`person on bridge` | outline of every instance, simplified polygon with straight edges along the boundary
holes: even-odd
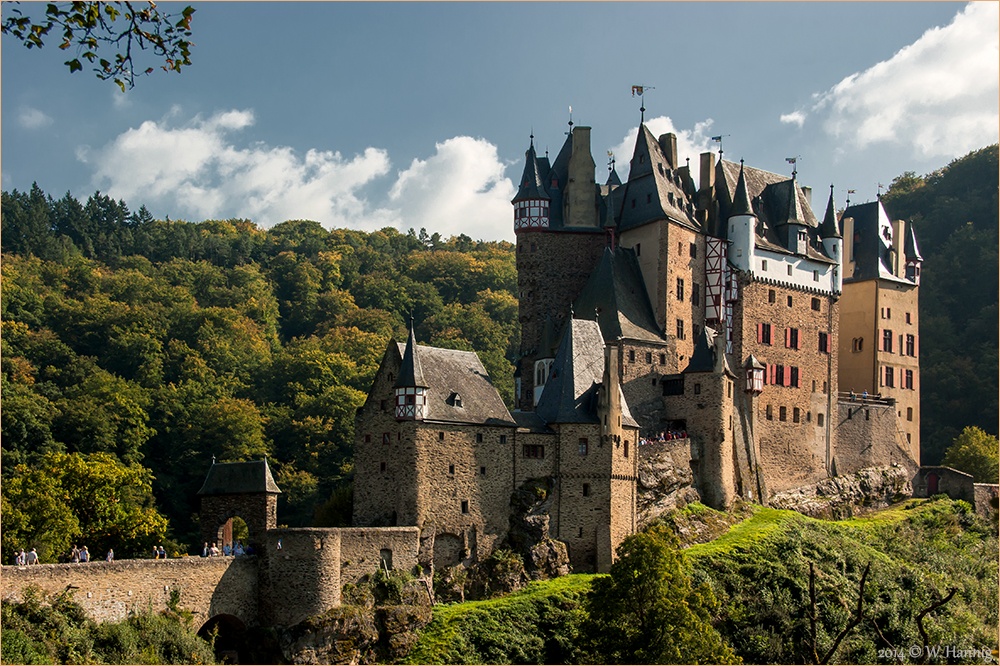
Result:
[[[85,544],[80,550],[80,562],[85,563],[90,561],[90,555],[88,549]]]
[[[106,556],[106,561],[109,562],[113,562],[114,560],[114,552],[110,547]]]
[[[76,563],[80,562],[80,550],[75,544],[72,549],[70,554],[70,558],[71,562]]]
[[[25,556],[25,563],[29,565],[39,564],[39,559],[36,550],[36,548],[32,548]]]
[[[15,558],[15,565],[21,566],[25,565],[26,561],[26,554],[23,548],[22,548]]]

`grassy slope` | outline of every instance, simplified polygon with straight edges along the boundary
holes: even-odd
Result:
[[[695,581],[709,583],[719,600],[718,627],[746,662],[803,661],[808,637],[808,563],[815,562],[820,613],[819,652],[827,648],[855,605],[861,569],[872,563],[865,596],[867,613],[875,623],[864,622],[842,645],[836,661],[874,663],[879,647],[920,644],[914,615],[929,604],[934,595],[955,586],[959,591],[947,607],[924,620],[933,643],[978,645],[984,641],[996,648],[997,604],[997,542],[995,529],[972,517],[967,504],[946,500],[926,501],[914,500],[868,516],[839,521],[816,520],[791,511],[756,507],[751,515],[714,540],[686,548]],[[581,656],[572,648],[577,622],[582,616],[581,604],[594,576],[581,574],[536,583],[509,597],[439,607],[408,663],[573,663]]]

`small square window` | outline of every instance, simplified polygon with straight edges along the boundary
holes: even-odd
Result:
[[[448,471],[449,475],[454,475],[455,473],[455,465],[450,463]]]
[[[693,391],[695,395],[700,395],[701,391],[701,385],[700,383],[696,383],[695,382]]]
[[[590,484],[585,482],[582,486],[582,493],[584,497],[590,496]]]
[[[371,441],[371,434],[365,434],[364,437],[364,442],[366,443],[370,443]]]
[[[648,363],[652,363],[652,353],[650,352],[646,352],[645,357],[645,362]]]
[[[584,456],[588,455],[589,450],[588,441],[586,438],[580,438],[579,440],[578,447],[579,455]]]
[[[816,270],[814,270],[813,273],[813,281],[818,282],[819,280],[819,272]]]
[[[793,422],[795,423],[799,423],[800,421],[800,410],[798,407],[794,407],[796,408],[793,408]]]
[[[768,263],[766,259],[762,259],[761,262],[761,268],[762,272],[766,272],[768,267]]]
[[[387,401],[385,400],[380,400],[380,410],[384,412],[387,411]]]
[[[480,475],[482,476],[486,476],[486,468],[485,466],[481,466],[480,469]]]
[[[791,295],[787,296],[787,305],[788,307],[792,307],[793,305],[793,299]]]
[[[482,443],[483,441],[483,437],[482,433],[476,433],[476,443]]]
[[[444,441],[445,437],[445,433],[443,431],[439,431],[438,436],[438,440],[440,441]]]
[[[382,443],[385,444],[390,444],[391,440],[390,435],[390,433],[386,432],[384,432],[382,436]]]
[[[817,425],[821,427],[824,425],[824,414],[818,412],[817,417]]]
[[[776,301],[776,293],[774,289],[769,289],[768,294],[768,302],[771,303],[775,303]]]
[[[659,364],[661,365],[665,365],[666,363],[666,354],[661,353],[659,356]]]
[[[779,421],[783,422],[787,420],[787,409],[785,406],[781,406],[780,408],[779,406]]]
[[[812,310],[816,311],[820,311],[821,307],[821,303],[819,298],[812,298],[811,301],[811,306]]]
[[[380,465],[380,472],[386,472],[387,466],[388,465],[384,462],[381,462]]]
[[[461,503],[461,511],[464,515],[469,513],[469,501],[467,500],[462,500]]]
[[[788,264],[786,268],[787,268],[787,275],[791,276],[793,273],[793,269],[792,265]]]
[[[627,458],[629,457],[629,441],[625,439],[624,444],[624,457]]]
[[[629,350],[628,358],[629,362],[634,362],[635,360],[635,351],[633,350]]]
[[[499,439],[500,444],[506,444],[507,442],[507,435],[501,435],[500,434]]]
[[[689,247],[689,255],[692,259],[697,257],[697,247],[696,243],[691,243]]]

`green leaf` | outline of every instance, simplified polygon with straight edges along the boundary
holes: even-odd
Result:
[[[82,70],[82,65],[78,59],[74,59],[65,63],[69,68],[71,73]]]

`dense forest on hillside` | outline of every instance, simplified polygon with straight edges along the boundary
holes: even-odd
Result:
[[[997,435],[998,411],[998,267],[998,220],[1000,216],[998,205],[998,145],[994,145],[973,152],[922,178],[909,171],[895,179],[882,200],[891,218],[912,220],[923,259],[920,293],[921,439],[923,463],[939,464],[945,451],[965,426],[977,426],[990,433]]]
[[[445,240],[425,233],[326,231],[317,222],[291,221],[264,230],[245,220],[188,222],[155,220],[97,193],[82,205],[69,195],[54,201],[36,187],[26,193],[3,193],[2,341],[3,557],[9,562],[13,549],[37,544],[44,560],[53,561],[81,538],[98,554],[113,546],[119,557],[147,553],[163,535],[162,517],[169,518],[175,550],[197,545],[197,492],[213,459],[233,461],[268,457],[280,488],[279,521],[292,526],[349,524],[353,421],[390,339],[405,340],[408,318],[413,315],[418,339],[431,345],[476,350],[506,400],[512,399],[512,367],[506,359],[518,345],[515,257],[511,244],[475,242],[465,236]],[[125,534],[114,527],[126,506],[141,524]]]
[[[170,221],[97,193],[82,203],[68,193],[57,200],[36,186],[28,192],[2,192],[2,476],[3,528],[0,556],[9,563],[13,549],[37,544],[44,561],[54,561],[81,539],[97,554],[112,546],[119,557],[145,554],[161,539],[181,553],[197,544],[197,493],[213,457],[225,462],[268,457],[280,488],[279,521],[290,526],[346,524],[350,520],[353,420],[390,339],[403,340],[411,314],[421,343],[477,351],[506,402],[512,403],[512,364],[519,343],[514,245],[418,232],[326,230],[315,221],[294,220],[263,230],[249,220]],[[993,432],[997,421],[997,146],[975,152],[924,178],[904,173],[883,198],[892,215],[914,219],[925,260],[921,295],[922,431],[926,460],[934,463],[966,424]]]

